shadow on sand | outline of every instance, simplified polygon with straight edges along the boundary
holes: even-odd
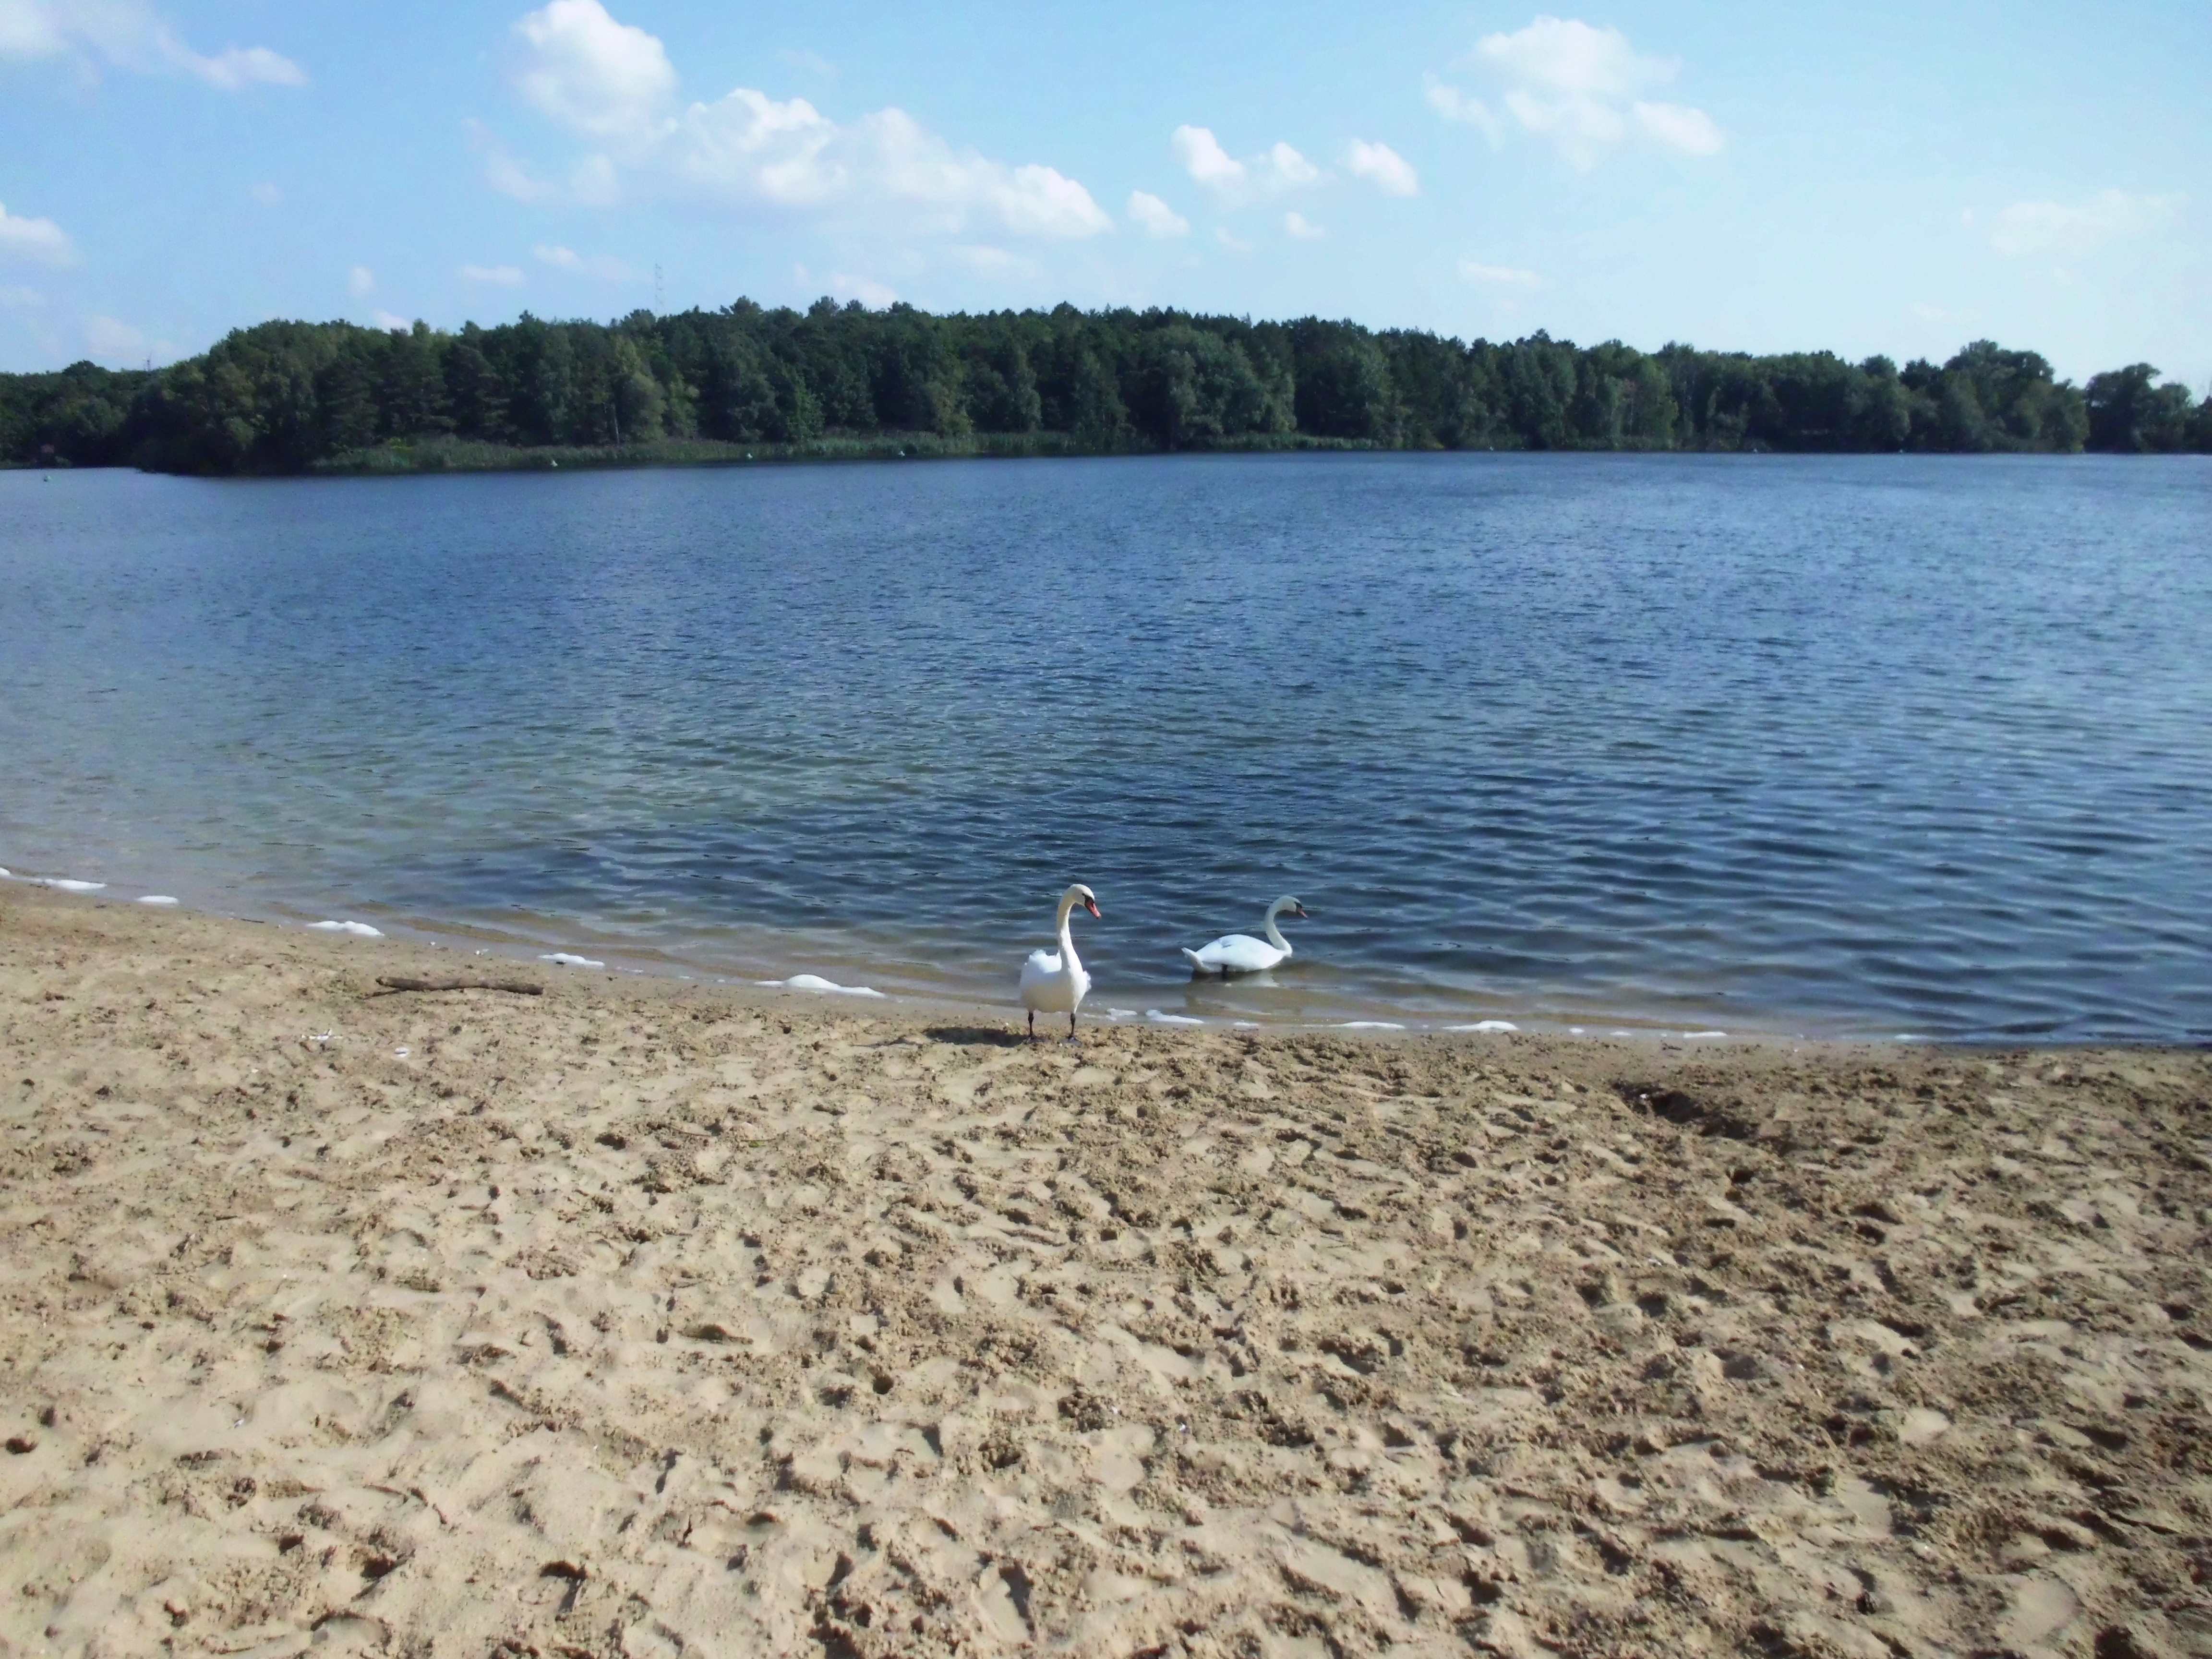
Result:
[[[931,1041],[958,1046],[979,1045],[1002,1048],[1023,1047],[1027,1040],[1021,1031],[999,1028],[975,1026],[936,1026],[925,1029],[923,1035]]]

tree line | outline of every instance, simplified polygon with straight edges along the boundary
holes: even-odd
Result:
[[[520,320],[489,329],[379,331],[344,323],[271,322],[234,331],[205,353],[157,371],[110,371],[83,362],[56,373],[0,375],[0,457],[19,464],[121,465],[192,474],[287,473],[406,455],[438,442],[616,451],[685,440],[804,449],[828,440],[929,434],[941,448],[989,435],[994,449],[1121,452],[1335,444],[1397,448],[2212,453],[2212,406],[2142,363],[2099,374],[2078,388],[2037,354],[1976,341],[1944,362],[1847,362],[1827,352],[1750,356],[1670,344],[1649,354],[1613,341],[1584,348],[1539,333],[1498,343],[1310,319],[1275,323],[1162,310],[933,315],[901,304],[879,311],[823,299],[804,312],[750,302],[666,316],[640,311],[615,322]]]

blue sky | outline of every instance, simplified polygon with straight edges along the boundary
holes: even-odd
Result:
[[[1045,9],[1008,3],[763,7],[682,0],[303,6],[262,0],[0,0],[0,369],[168,360],[270,316],[488,324],[519,314],[613,316],[639,307],[900,298],[932,309],[1161,304],[1272,317],[1312,313],[1499,338],[1542,328],[1574,340],[1942,357],[1976,337],[2042,350],[2069,376],[2145,358],[2202,390],[2212,380],[2211,5],[1569,5],[1286,3]]]

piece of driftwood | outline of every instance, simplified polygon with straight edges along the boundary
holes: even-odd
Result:
[[[395,992],[430,992],[471,989],[483,989],[535,997],[543,994],[543,985],[526,981],[469,978],[441,978],[434,979],[380,976],[376,983]]]

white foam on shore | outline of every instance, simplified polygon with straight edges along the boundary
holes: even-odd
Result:
[[[1245,1020],[1232,1021],[1232,1029],[1247,1030],[1261,1029],[1258,1022]]]
[[[1340,1029],[1352,1030],[1402,1030],[1407,1029],[1403,1024],[1392,1022],[1370,1020],[1355,1020],[1340,1023]]]
[[[1169,1014],[1158,1009],[1146,1010],[1146,1018],[1153,1023],[1174,1025],[1202,1026],[1206,1023],[1204,1019],[1193,1017]]]
[[[164,895],[143,895],[136,901],[141,904],[155,906],[173,906],[179,904],[179,900],[174,896]]]
[[[1481,1032],[1486,1033],[1516,1032],[1520,1029],[1514,1023],[1498,1019],[1488,1019],[1474,1023],[1447,1025],[1442,1029],[1454,1032]]]
[[[605,968],[604,962],[586,957],[574,953],[558,951],[541,955],[538,959],[560,965],[590,968]]]
[[[380,930],[368,924],[355,921],[325,920],[307,925],[311,930],[344,933],[352,936],[368,938],[380,938],[384,936]]]
[[[1686,1031],[1682,1034],[1685,1039],[1716,1039],[1727,1037],[1728,1033],[1722,1030]]]
[[[819,994],[842,994],[882,999],[884,994],[866,986],[842,986],[813,974],[801,973],[779,982],[786,988]]]
[[[1137,1010],[1109,1007],[1105,1010],[1107,1017],[1116,1020],[1136,1018]]]

